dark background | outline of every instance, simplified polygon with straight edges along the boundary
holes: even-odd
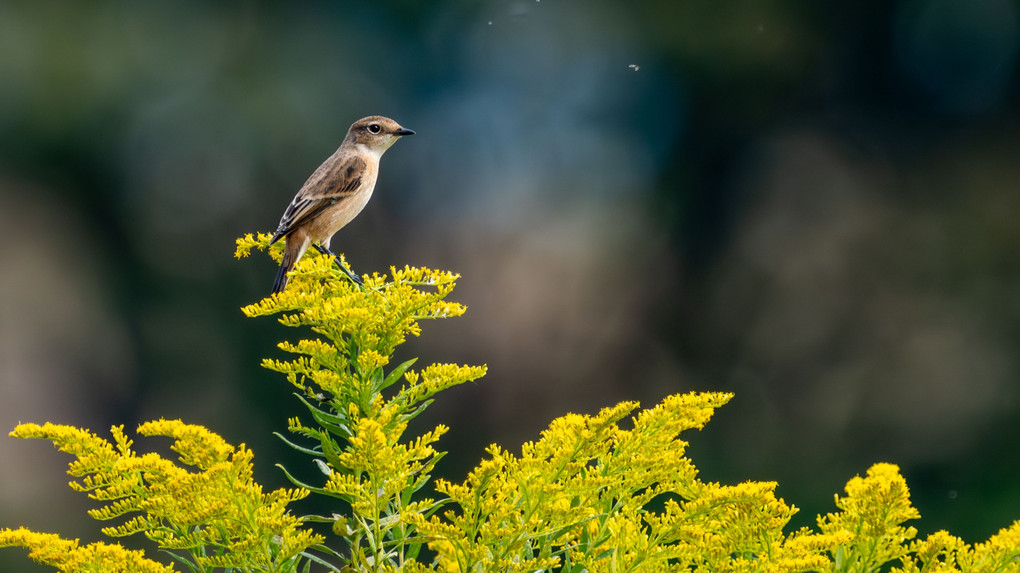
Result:
[[[301,410],[283,378],[257,366],[262,356],[280,356],[275,341],[300,336],[269,319],[246,320],[237,308],[267,294],[276,269],[267,256],[233,260],[235,237],[273,229],[293,194],[360,116],[384,114],[419,132],[388,152],[369,208],[332,241],[359,273],[411,263],[462,272],[455,298],[471,308],[464,318],[430,324],[399,353],[429,361],[489,364],[487,378],[442,394],[421,423],[450,425],[442,474],[459,481],[493,441],[513,450],[566,411],[590,413],[626,398],[651,406],[670,393],[715,389],[737,393],[702,433],[691,433],[691,456],[707,481],[778,480],[780,496],[802,509],[793,525],[811,525],[849,478],[881,460],[901,465],[921,514],[921,535],[945,528],[973,543],[1020,518],[1020,361],[1020,122],[1017,72],[1020,6],[1015,0],[880,0],[845,3],[745,0],[573,0],[229,2],[104,1],[69,3],[10,0],[0,4],[0,226],[5,232],[0,278],[0,425],[6,432],[20,421],[70,423],[98,430],[165,416],[203,425],[256,450],[256,478],[271,487],[285,485],[275,461],[307,469],[270,435]],[[0,442],[0,522],[92,541],[100,536],[83,511],[90,503],[66,487],[66,457],[43,443],[2,438]],[[0,569],[28,571],[24,550],[0,551]]]

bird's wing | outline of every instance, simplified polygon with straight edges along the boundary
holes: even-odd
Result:
[[[312,219],[324,209],[347,199],[358,191],[361,186],[367,165],[363,158],[356,155],[338,161],[328,160],[316,170],[299,191],[284,213],[271,242],[288,235],[296,229]]]

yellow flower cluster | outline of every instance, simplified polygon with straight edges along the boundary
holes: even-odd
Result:
[[[819,528],[826,533],[842,531],[854,532],[853,538],[838,549],[833,558],[838,571],[844,569],[854,571],[873,563],[883,563],[902,558],[908,550],[906,542],[916,537],[916,528],[900,526],[906,521],[919,518],[919,513],[910,503],[907,485],[897,466],[890,464],[877,464],[869,469],[865,478],[859,476],[850,480],[846,486],[846,497],[835,496],[835,504],[842,512],[818,517]]]
[[[459,276],[450,272],[411,267],[391,268],[391,279],[377,273],[364,277],[364,286],[359,286],[346,279],[331,257],[309,252],[297,264],[285,291],[243,308],[245,314],[253,317],[281,313],[280,323],[290,326],[306,326],[336,342],[343,339],[355,344],[362,352],[371,350],[381,357],[388,357],[397,345],[405,341],[408,334],[420,335],[419,319],[455,317],[462,315],[467,308],[457,303],[446,302],[444,298],[452,291]],[[280,245],[268,246],[270,235],[261,233],[256,237],[248,235],[237,240],[236,257],[245,257],[253,248],[268,249],[279,260]],[[350,366],[367,368],[363,363]]]
[[[519,457],[491,445],[486,459],[459,485],[440,480],[437,489],[455,503],[455,508],[430,517],[408,516],[436,554],[434,569],[453,572],[522,571],[556,568],[566,571],[608,572],[665,570],[775,572],[818,571],[875,571],[898,561],[904,566],[893,571],[1020,571],[1020,521],[974,549],[941,531],[922,543],[906,545],[917,532],[901,524],[919,516],[909,501],[907,486],[895,465],[879,464],[847,483],[846,497],[837,497],[838,512],[819,518],[819,533],[806,528],[787,534],[783,531],[796,509],[775,496],[775,482],[750,482],[729,486],[698,481],[695,468],[684,455],[686,443],[678,439],[680,431],[702,427],[716,408],[730,399],[730,394],[673,395],[660,404],[633,417],[633,429],[623,430],[617,423],[637,406],[627,402],[593,416],[568,415],[554,421],[538,442],[525,444]]]
[[[306,326],[327,340],[302,340],[296,343],[283,342],[279,348],[300,356],[289,361],[267,359],[262,363],[265,367],[282,373],[309,398],[319,400],[329,396],[337,410],[346,411],[352,402],[365,412],[371,409],[372,399],[406,373],[409,384],[415,385],[418,376],[407,372],[410,362],[395,368],[391,377],[380,377],[383,367],[388,365],[394,349],[410,335],[420,335],[420,320],[460,316],[467,310],[462,304],[445,301],[460,276],[450,272],[411,267],[391,268],[391,278],[377,273],[366,277],[362,287],[346,279],[330,257],[309,253],[299,261],[286,290],[242,309],[250,317],[280,314],[279,322],[288,326]],[[459,371],[450,374],[435,364],[421,374],[431,373],[405,402],[427,397],[451,385],[478,378],[484,373],[484,367],[445,366]],[[278,259],[279,246],[268,247],[269,235],[262,233],[256,237],[249,235],[238,239],[236,256],[244,257],[254,248],[267,249]]]
[[[977,572],[1014,573],[1020,570],[1020,519],[991,537],[987,542],[970,545],[944,531],[939,531],[931,535],[924,541],[911,544],[910,553],[903,561],[903,567],[891,569],[895,573],[918,573]]]
[[[121,426],[112,428],[113,443],[86,430],[55,424],[20,424],[10,435],[20,438],[40,438],[52,441],[57,448],[76,457],[67,473],[79,479],[70,483],[72,488],[107,504],[88,513],[96,519],[105,521],[133,514],[125,523],[102,529],[106,536],[120,537],[141,533],[158,543],[161,549],[192,554],[194,563],[204,567],[224,567],[248,564],[265,571],[273,571],[324,539],[301,527],[303,521],[287,512],[287,504],[308,495],[307,491],[299,489],[281,489],[265,494],[252,477],[252,452],[242,445],[235,448],[206,428],[163,419],[139,425],[138,433],[147,436],[166,436],[174,439],[171,449],[177,452],[180,465],[155,453],[136,455]],[[50,546],[59,542],[54,538],[24,538],[35,543],[31,547]],[[115,546],[96,546],[90,555],[109,555]],[[193,466],[196,472],[181,466]]]
[[[99,573],[171,573],[174,568],[144,558],[141,552],[128,550],[119,545],[97,542],[81,547],[77,540],[65,540],[54,534],[37,533],[23,528],[13,530],[9,529],[0,530],[0,547],[16,546],[28,548],[30,557],[40,563],[52,566],[64,572]]]

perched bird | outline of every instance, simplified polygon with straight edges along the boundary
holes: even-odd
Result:
[[[273,286],[273,293],[283,292],[288,280],[288,273],[311,245],[324,254],[333,255],[342,269],[354,282],[361,284],[361,279],[346,268],[329,249],[331,237],[360,213],[371,197],[377,180],[380,159],[384,152],[402,136],[413,135],[414,131],[404,128],[392,119],[380,116],[371,116],[359,120],[352,124],[345,138],[335,153],[319,166],[303,185],[285,211],[270,244],[282,238],[286,240],[283,258]]]

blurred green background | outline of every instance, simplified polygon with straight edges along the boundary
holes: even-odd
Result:
[[[490,365],[486,379],[443,394],[420,423],[450,425],[442,474],[459,481],[493,441],[513,450],[563,412],[590,412],[627,398],[651,406],[667,394],[695,390],[730,390],[737,395],[692,442],[690,454],[708,481],[778,480],[780,496],[802,509],[793,525],[811,525],[849,478],[881,460],[901,465],[919,510],[921,535],[945,528],[973,543],[1020,518],[1020,93],[1017,80],[1020,3],[1014,0],[882,0],[842,3],[753,0],[574,0],[219,2],[7,0],[0,5],[0,227],[6,231],[0,276],[0,429],[25,421],[70,423],[99,430],[165,416],[204,425],[256,451],[257,479],[272,487],[285,484],[276,460],[311,471],[271,436],[302,411],[282,377],[258,368],[260,357],[281,355],[274,342],[299,335],[270,320],[245,320],[237,308],[268,294],[276,268],[266,256],[234,261],[234,237],[272,229],[300,184],[338,145],[350,123],[367,114],[386,114],[419,133],[388,152],[371,205],[332,241],[357,272],[385,271],[390,265],[428,265],[464,274],[454,297],[471,308],[464,318],[431,324],[401,351],[404,358]],[[91,504],[67,488],[66,458],[44,443],[0,439],[0,526],[26,526],[92,542],[100,534],[83,512]],[[17,548],[0,552],[0,571],[38,571]]]

